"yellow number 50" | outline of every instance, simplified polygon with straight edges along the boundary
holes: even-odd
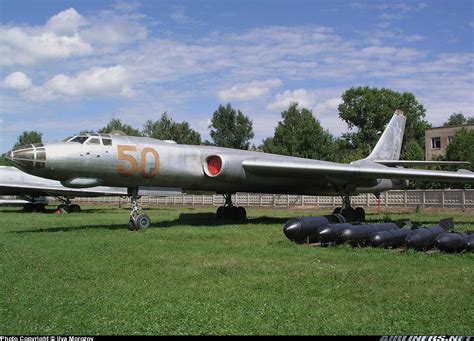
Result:
[[[154,148],[146,147],[141,150],[140,157],[140,164],[138,167],[138,162],[134,156],[126,153],[127,152],[136,152],[138,147],[131,145],[118,145],[117,148],[119,161],[124,161],[129,163],[129,167],[125,167],[123,163],[118,164],[116,169],[118,174],[124,176],[131,176],[139,172],[143,177],[148,178],[152,177],[157,175],[159,170],[160,160],[158,152]],[[146,172],[146,160],[147,154],[153,154],[154,165],[150,168],[149,172]]]

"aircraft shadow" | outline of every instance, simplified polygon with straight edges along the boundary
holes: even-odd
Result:
[[[179,218],[172,220],[152,222],[149,229],[158,228],[167,228],[188,226],[199,227],[218,227],[236,225],[242,226],[245,225],[258,225],[279,224],[283,225],[289,218],[264,217],[250,218],[243,221],[226,219],[222,220],[217,220],[214,213],[197,212],[199,213],[186,213],[180,214]],[[128,229],[128,225],[124,223],[125,224],[95,225],[74,226],[68,227],[50,227],[19,231],[13,231],[11,232],[20,234],[27,233],[44,233],[67,232],[71,232],[89,229],[106,229],[111,230]]]
[[[181,213],[178,218],[171,220],[156,221],[151,223],[149,229],[158,228],[176,228],[188,226],[199,227],[215,227],[232,226],[261,225],[280,224],[282,227],[290,217],[272,217],[264,216],[246,219],[242,221],[238,220],[227,219],[217,220],[215,214],[211,212],[195,212],[191,213]],[[128,224],[124,223],[122,224],[111,224],[107,225],[101,224],[79,226],[63,227],[50,227],[27,230],[19,231],[12,231],[12,233],[41,233],[70,232],[91,229],[123,230],[128,228]],[[426,219],[419,221],[412,220],[413,226],[431,226],[439,223],[439,218],[432,217],[433,219]],[[399,220],[386,220],[382,217],[373,215],[367,215],[366,223],[392,222],[396,222]],[[93,209],[91,210],[83,210],[80,214],[100,213],[102,210]],[[473,223],[467,219],[466,221],[455,218],[455,226],[458,224]]]

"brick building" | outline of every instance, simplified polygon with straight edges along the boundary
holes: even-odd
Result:
[[[432,156],[444,155],[447,147],[452,140],[456,132],[457,131],[463,128],[468,129],[474,129],[474,125],[461,125],[459,126],[453,126],[432,128],[425,130],[425,158],[427,161],[432,160]]]

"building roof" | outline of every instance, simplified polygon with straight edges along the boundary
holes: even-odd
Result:
[[[466,124],[462,125],[458,125],[448,126],[443,126],[430,128],[424,129],[427,130],[444,129],[459,128],[463,128],[467,127],[472,128],[474,129],[474,124]]]

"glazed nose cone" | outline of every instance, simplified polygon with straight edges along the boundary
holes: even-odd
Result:
[[[291,219],[286,222],[284,226],[283,231],[285,235],[289,240],[298,241],[303,240],[301,223],[296,219]]]
[[[17,167],[26,172],[31,173],[35,169],[44,168],[45,163],[46,159],[46,154],[44,145],[40,143],[41,144],[32,144],[24,145],[16,147],[11,150],[7,152],[6,157],[7,161]]]

